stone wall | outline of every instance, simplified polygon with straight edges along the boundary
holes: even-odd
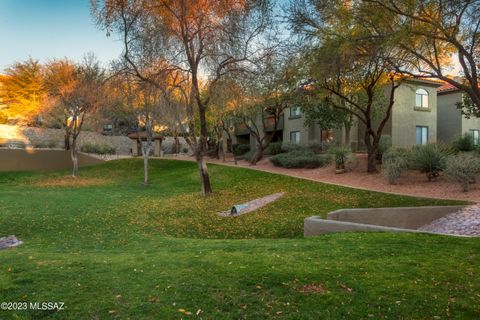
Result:
[[[57,148],[62,148],[64,144],[64,130],[60,129],[56,129],[29,127],[25,127],[10,125],[0,125],[0,145],[19,147],[26,146],[30,147],[47,146]],[[79,146],[83,145],[84,143],[107,144],[116,148],[118,154],[130,154],[131,146],[131,140],[125,136],[105,136],[97,132],[85,131],[80,133],[79,140]]]
[[[60,129],[56,129],[29,127],[25,127],[10,125],[4,125],[0,124],[0,146],[13,147],[38,147],[63,148],[64,144],[64,130]],[[80,147],[85,143],[102,144],[107,144],[116,148],[117,154],[122,155],[129,155],[132,151],[133,141],[125,136],[106,136],[98,132],[86,131],[81,131],[78,142]],[[172,153],[174,141],[173,137],[166,137],[162,145],[162,149],[167,153]],[[184,139],[180,137],[181,151],[185,148],[190,149]]]

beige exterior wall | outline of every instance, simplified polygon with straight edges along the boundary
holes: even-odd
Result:
[[[457,102],[461,101],[462,95],[459,91],[447,94],[442,94],[438,96],[438,115],[437,119],[438,133],[438,140],[442,142],[448,142],[452,141],[455,137],[461,134],[462,130],[462,117],[461,112],[456,106]]]
[[[291,143],[290,136],[291,132],[297,131],[300,132],[300,145],[307,146],[311,140],[315,140],[315,133],[315,128],[311,128],[305,125],[305,118],[302,112],[299,117],[294,117],[290,116],[290,108],[287,108],[284,113],[284,120],[283,141],[286,143]],[[318,139],[316,139],[318,142],[320,139],[320,134],[318,134]]]
[[[438,137],[441,142],[450,142],[460,135],[466,134],[471,130],[480,130],[480,118],[473,117],[468,119],[461,114],[461,110],[457,108],[457,103],[462,101],[462,97],[463,93],[456,91],[450,92],[439,95],[438,100],[438,129],[439,133]]]
[[[424,126],[428,127],[428,142],[433,143],[437,141],[437,85],[433,85],[428,83],[416,82],[415,81],[402,83],[397,89],[395,93],[395,103],[392,109],[391,126],[392,145],[400,147],[409,147],[416,144],[416,126]],[[415,92],[420,88],[425,89],[428,93],[428,109],[415,108]]]

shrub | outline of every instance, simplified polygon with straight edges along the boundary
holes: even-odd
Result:
[[[233,144],[232,146],[232,150],[235,156],[239,156],[243,155],[248,152],[250,151],[250,145],[248,144]]]
[[[328,152],[332,155],[333,155],[335,159],[336,169],[345,169],[345,164],[349,155],[350,153],[351,155],[351,149],[343,145],[337,145],[339,146],[334,146],[329,148]]]
[[[353,169],[358,167],[359,163],[357,156],[352,152],[348,154],[345,163],[345,167],[348,171],[352,171]]]
[[[396,184],[399,177],[408,169],[409,159],[409,154],[408,150],[404,149],[394,148],[389,148],[383,155],[383,164],[382,169],[385,176],[390,184]]]
[[[248,151],[241,156],[241,158],[242,158],[247,161],[250,162],[252,161],[250,160],[252,160],[255,153],[255,150],[250,150]]]
[[[440,172],[444,170],[445,166],[446,157],[445,152],[441,147],[436,144],[428,144],[426,145],[416,146],[412,148],[409,164],[411,168],[419,171],[426,174],[428,181],[433,181],[439,176]]]
[[[304,150],[305,148],[297,144],[293,144],[288,142],[282,144],[282,148],[283,152],[290,152],[295,151]]]
[[[392,139],[390,135],[382,135],[379,141],[378,150],[378,154],[383,155],[392,145]]]
[[[46,142],[41,141],[33,143],[33,146],[36,148],[55,148],[57,145],[56,141],[52,140],[48,140],[50,141],[44,141]]]
[[[116,148],[107,144],[86,143],[81,146],[81,152],[87,153],[102,154],[115,154],[116,150]]]
[[[474,140],[472,135],[468,134],[458,136],[452,143],[452,148],[457,152],[467,152],[474,151],[478,149],[478,146],[475,145]]]
[[[268,154],[273,155],[271,156],[276,155],[284,152],[282,148],[282,142],[273,142],[271,143],[270,143],[267,149]]]
[[[326,150],[327,150],[329,146],[329,142],[325,141],[321,142],[313,141],[315,142],[310,142],[308,145],[308,149],[312,151],[317,154],[321,153]]]
[[[182,150],[183,153],[188,153],[189,152],[189,148],[185,147],[183,147]]]
[[[469,190],[469,185],[476,182],[476,178],[480,173],[480,160],[477,156],[472,153],[459,153],[461,154],[449,156],[446,161],[445,174],[448,179],[461,185],[463,191],[466,192]]]
[[[312,151],[308,150],[297,150],[286,153],[283,153],[270,157],[270,161],[276,166],[287,168],[317,168],[325,165],[330,162],[330,157],[327,155],[315,155]]]

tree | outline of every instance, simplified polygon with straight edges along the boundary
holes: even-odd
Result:
[[[371,38],[369,28],[356,20],[356,8],[345,4],[343,1],[332,1],[331,3],[314,6],[308,10],[293,11],[292,23],[296,26],[296,30],[306,30],[302,33],[311,40],[310,47],[305,48],[309,63],[311,79],[314,90],[309,91],[319,99],[323,99],[325,103],[334,108],[352,115],[365,127],[364,143],[367,149],[368,157],[367,171],[372,173],[377,171],[376,166],[376,156],[378,152],[379,142],[384,128],[390,118],[392,108],[394,104],[395,92],[402,79],[396,75],[390,67],[390,62],[397,52],[387,42]]]
[[[238,99],[241,103],[237,111],[235,112],[237,120],[248,129],[249,133],[254,137],[256,145],[254,154],[250,161],[253,166],[262,158],[265,151],[271,143],[278,128],[285,110],[289,107],[299,104],[301,98],[299,94],[302,73],[298,71],[300,67],[300,62],[293,56],[289,57],[278,53],[272,52],[269,56],[262,61],[253,72],[247,73],[241,78],[237,80],[243,82],[239,85],[244,89],[241,95],[246,94],[246,99]]]
[[[3,114],[2,118],[5,118],[7,122],[13,122],[22,125],[32,125],[37,124],[40,120],[40,115],[44,112],[46,93],[43,83],[42,66],[38,61],[31,59],[24,62],[15,63],[10,67],[5,70],[5,74],[0,76],[0,99],[7,107],[0,110]]]
[[[256,0],[239,1],[235,0],[164,0],[160,1],[138,0],[136,1],[105,1],[101,7],[94,1],[93,8],[100,25],[121,34],[124,45],[124,56],[137,71],[133,59],[139,56],[156,58],[160,56],[166,60],[168,66],[175,70],[188,73],[187,79],[190,83],[189,101],[197,110],[200,129],[199,141],[191,141],[198,165],[203,195],[210,194],[212,191],[206,163],[204,157],[208,136],[206,116],[215,83],[227,74],[242,68],[248,62],[256,56],[255,40],[266,27],[268,8],[266,1]]]
[[[82,64],[77,65],[67,60],[59,60],[49,63],[47,67],[45,83],[48,93],[63,109],[66,120],[66,132],[68,132],[68,136],[73,166],[72,173],[73,178],[78,176],[78,150],[77,139],[82,129],[86,115],[96,110],[106,101],[105,96],[104,86],[106,79],[105,71],[100,65],[93,55],[86,56]]]
[[[480,55],[480,0],[458,0],[454,1],[432,0],[401,1],[387,0],[363,0],[364,11],[358,15],[358,19],[369,25],[370,37],[386,39],[396,46],[398,53],[390,61],[399,73],[416,77],[433,77],[446,82],[463,91],[468,95],[470,103],[465,105],[467,114],[480,116],[480,96],[479,77]],[[456,58],[460,67],[463,79],[449,77],[447,73],[450,68],[454,58]]]

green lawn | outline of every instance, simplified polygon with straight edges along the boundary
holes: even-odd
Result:
[[[338,187],[277,175],[230,167],[210,166],[215,195],[207,198],[200,198],[196,164],[188,162],[160,160],[152,161],[152,185],[142,186],[142,160],[121,160],[79,171],[81,176],[73,185],[66,172],[42,173],[0,173],[0,235],[14,234],[25,242],[21,247],[0,251],[0,301],[63,301],[66,307],[63,311],[0,311],[0,319],[157,319],[170,318],[237,319],[288,318],[292,319],[349,318],[479,318],[480,311],[480,240],[419,234],[355,233],[330,235],[307,239],[302,238],[303,218],[346,207],[414,206],[457,203],[450,201],[419,199]],[[228,209],[231,205],[281,191],[287,192],[283,198],[259,211],[231,219],[217,217],[216,212]]]

